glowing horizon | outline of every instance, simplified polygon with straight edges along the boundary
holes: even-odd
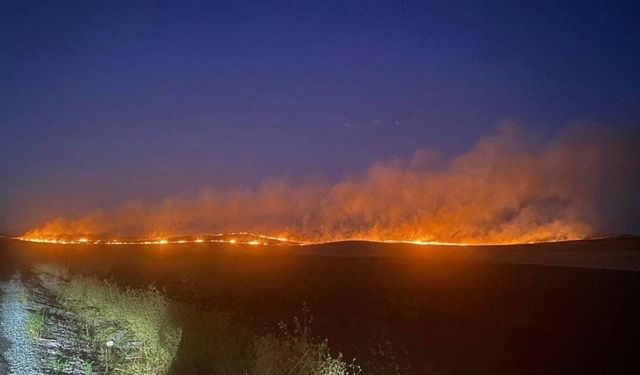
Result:
[[[553,243],[583,240],[588,238],[568,238],[564,239],[518,242],[480,242],[476,243],[424,240],[394,239],[354,238],[346,238],[321,241],[306,241],[294,240],[284,237],[278,237],[248,232],[231,232],[225,233],[178,236],[173,238],[132,238],[122,239],[110,238],[106,239],[70,238],[47,238],[24,236],[9,237],[16,240],[28,242],[68,245],[156,245],[179,244],[208,243],[220,243],[259,246],[304,246],[356,241],[377,243],[400,244],[407,244],[425,246],[456,246],[460,247],[477,246],[501,246],[546,243]],[[237,239],[242,236],[251,236],[249,240]],[[210,238],[205,237],[224,237],[232,237],[228,239]],[[195,237],[191,239],[185,239],[181,237]]]
[[[284,180],[269,180],[255,188],[237,187],[223,188],[205,187],[192,194],[172,196],[153,202],[131,202],[104,209],[98,209],[74,218],[63,213],[19,236],[44,242],[79,242],[83,239],[108,243],[169,243],[169,239],[192,240],[178,236],[213,231],[224,235],[234,233],[256,237],[248,239],[237,238],[235,242],[252,244],[293,242],[308,244],[355,240],[455,245],[512,244],[574,240],[619,230],[618,219],[622,212],[629,217],[632,211],[623,209],[629,188],[633,187],[633,173],[640,171],[640,164],[628,162],[636,149],[630,140],[606,133],[570,132],[542,143],[532,141],[526,129],[514,124],[502,126],[496,133],[480,139],[474,147],[447,160],[435,162],[434,150],[417,150],[411,158],[375,162],[363,173],[345,177],[336,182],[313,180],[297,183]],[[234,243],[229,239],[218,239],[224,242]],[[613,189],[610,181],[618,182]]]

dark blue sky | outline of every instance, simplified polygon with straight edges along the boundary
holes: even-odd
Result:
[[[579,1],[499,2],[409,1],[197,2],[1,1],[0,11],[0,231],[14,231],[61,214],[116,204],[133,199],[151,199],[205,185],[224,186],[256,183],[268,177],[298,178],[316,172],[333,178],[362,169],[375,160],[410,155],[416,148],[435,147],[452,154],[468,148],[503,119],[517,119],[547,135],[572,122],[597,122],[623,133],[640,123],[640,7],[636,1]]]

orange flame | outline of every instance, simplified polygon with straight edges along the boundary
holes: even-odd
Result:
[[[449,160],[441,160],[433,150],[421,150],[408,160],[395,160],[375,164],[364,174],[346,178],[334,184],[318,181],[295,184],[280,180],[270,181],[255,189],[203,189],[196,195],[169,198],[155,204],[132,203],[109,211],[98,211],[76,220],[56,219],[23,235],[22,239],[41,242],[66,243],[148,244],[217,242],[250,244],[319,243],[343,240],[361,240],[423,244],[448,244],[455,245],[545,242],[585,238],[601,231],[608,216],[601,214],[608,210],[617,213],[627,206],[620,204],[640,167],[633,142],[599,134],[592,136],[568,132],[545,144],[532,142],[522,129],[516,126],[505,126],[497,134],[480,140],[471,150]],[[201,236],[213,229],[224,234]],[[125,240],[125,234],[133,233],[137,240]],[[186,238],[179,237],[189,234],[198,236]],[[253,232],[235,232],[240,228]]]

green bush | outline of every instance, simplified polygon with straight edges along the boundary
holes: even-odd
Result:
[[[35,339],[40,338],[45,327],[45,318],[44,311],[40,311],[38,312],[30,312],[27,318],[26,327],[27,332],[31,338]]]
[[[153,287],[145,289],[121,288],[113,282],[85,276],[70,276],[63,268],[48,266],[39,270],[41,279],[54,288],[59,300],[64,307],[77,313],[85,327],[78,327],[83,336],[94,343],[95,352],[99,354],[97,364],[85,364],[82,370],[86,373],[108,373],[128,375],[140,375],[167,374],[171,366],[176,373],[193,372],[223,375],[358,375],[361,371],[354,361],[345,361],[340,353],[333,355],[327,341],[311,335],[312,316],[304,305],[302,319],[294,318],[290,328],[282,322],[275,333],[257,336],[248,318],[235,311],[213,306],[201,306],[189,304],[172,305],[162,293]],[[191,332],[199,332],[182,340],[182,331],[173,319],[172,313],[179,313],[181,325]],[[176,358],[179,348],[181,357]]]
[[[106,345],[105,352],[108,356],[110,350],[121,350],[134,351],[135,355],[127,354],[127,360],[112,364],[115,371],[122,374],[165,374],[174,360],[181,337],[181,329],[175,325],[171,316],[170,302],[159,291],[152,287],[144,290],[128,288],[122,291],[115,283],[82,276],[77,276],[60,286],[60,300],[67,306],[78,312],[85,322]],[[110,322],[131,335],[131,337],[112,337],[116,330],[108,328]],[[108,343],[115,345],[115,349],[110,349]]]

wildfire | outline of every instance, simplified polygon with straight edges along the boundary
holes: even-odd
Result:
[[[156,245],[179,244],[202,243],[215,243],[242,244],[254,246],[267,245],[303,245],[308,243],[303,242],[293,241],[285,237],[275,237],[247,232],[240,232],[236,233],[224,233],[202,236],[207,238],[198,237],[194,238],[166,239],[168,238],[156,239],[91,239],[84,237],[75,239],[71,238],[50,238],[26,235],[13,238],[15,239],[30,242],[44,243],[66,245],[79,244],[102,245]]]
[[[269,245],[284,246],[302,246],[324,244],[348,241],[358,241],[397,244],[406,244],[426,246],[490,246],[557,242],[568,241],[576,239],[563,239],[538,241],[478,243],[414,240],[383,240],[364,238],[355,238],[320,241],[296,241],[280,236],[276,237],[247,232],[240,232],[236,233],[223,233],[194,238],[166,239],[99,239],[79,238],[75,239],[59,238],[46,238],[31,236],[22,236],[13,238],[22,241],[66,245],[80,244],[93,245],[151,245],[216,243],[239,244],[254,246],[265,246]]]
[[[447,245],[464,246],[566,241],[591,237],[620,224],[608,220],[621,216],[635,218],[636,214],[624,200],[636,185],[634,178],[640,173],[640,163],[635,159],[637,145],[625,139],[604,134],[568,133],[544,143],[533,142],[526,131],[516,126],[506,126],[481,140],[467,151],[440,161],[432,150],[417,150],[411,158],[377,162],[364,172],[347,176],[335,182],[311,179],[303,182],[268,180],[256,186],[223,188],[207,187],[196,192],[143,203],[135,203],[94,211],[77,218],[59,217],[25,233],[21,239],[32,241],[65,244],[178,244],[214,242],[253,245],[302,245],[354,240],[423,245]],[[209,230],[221,233],[204,235]]]

